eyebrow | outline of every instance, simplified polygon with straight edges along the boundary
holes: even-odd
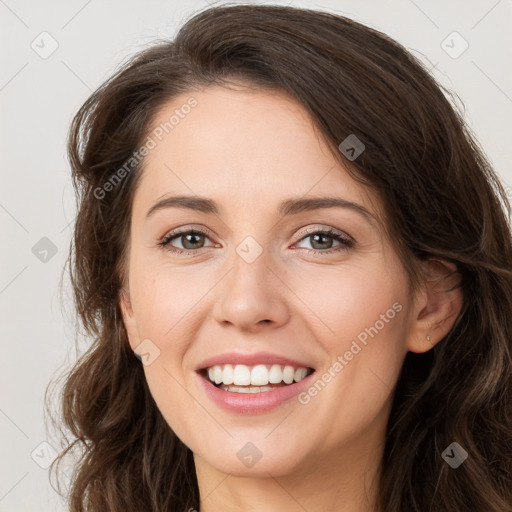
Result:
[[[343,208],[352,210],[360,215],[371,224],[374,225],[374,220],[378,220],[375,215],[361,205],[338,197],[317,197],[313,198],[289,199],[282,202],[278,208],[278,213],[282,216],[293,215],[304,212],[328,208]],[[187,196],[181,195],[167,197],[154,204],[148,211],[146,215],[146,219],[159,210],[175,207],[189,209],[208,214],[220,215],[220,209],[215,201],[208,198],[197,196]]]

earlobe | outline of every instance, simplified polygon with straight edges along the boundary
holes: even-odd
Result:
[[[442,260],[428,260],[422,263],[424,279],[417,294],[415,317],[410,335],[409,342],[407,347],[410,352],[423,353],[431,349],[445,337],[451,330],[461,310],[463,301],[462,289],[460,285],[460,275],[453,263]]]

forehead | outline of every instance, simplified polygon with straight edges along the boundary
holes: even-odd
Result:
[[[144,160],[142,177],[135,201],[147,205],[165,194],[182,193],[213,197],[221,204],[252,207],[258,202],[258,207],[262,208],[292,197],[329,195],[357,201],[381,217],[379,202],[375,196],[352,178],[334,157],[304,107],[282,92],[275,91],[209,86],[174,98],[162,106],[154,118],[148,132],[156,144]]]

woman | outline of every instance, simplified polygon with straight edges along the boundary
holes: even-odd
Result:
[[[159,42],[135,56],[85,102],[70,127],[69,152],[79,206],[70,263],[77,310],[94,343],[70,373],[63,394],[64,421],[73,436],[67,452],[81,452],[70,494],[70,510],[111,511],[379,511],[383,512],[512,511],[511,378],[512,247],[504,189],[463,121],[434,80],[405,49],[385,35],[341,16],[291,7],[247,6],[212,7],[190,18],[173,41]]]

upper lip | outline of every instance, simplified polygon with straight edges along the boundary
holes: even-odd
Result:
[[[249,366],[260,364],[275,364],[285,366],[312,368],[310,364],[269,352],[260,352],[249,354],[231,352],[217,355],[209,358],[203,361],[198,365],[197,370],[198,371],[218,365],[231,364],[241,364]]]

